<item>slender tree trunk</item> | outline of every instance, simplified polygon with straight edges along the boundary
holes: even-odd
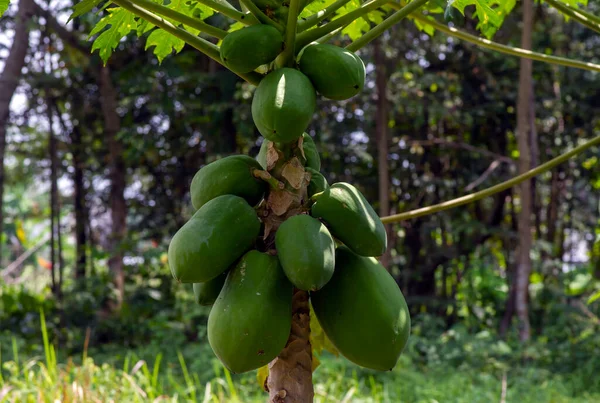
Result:
[[[389,186],[388,139],[387,128],[388,130],[388,113],[386,92],[387,84],[387,76],[385,62],[385,56],[381,48],[382,39],[377,39],[374,44],[376,71],[377,111],[376,120],[376,140],[377,146],[379,210],[380,217],[388,216],[390,207]],[[392,234],[392,224],[385,225],[388,241],[388,247],[381,259],[381,264],[389,270],[390,269]]]
[[[108,67],[103,67],[100,72],[100,85],[101,105],[104,118],[105,130],[105,137],[109,151],[109,177],[111,185],[110,190],[110,204],[112,224],[112,231],[110,237],[110,257],[108,263],[117,292],[116,306],[111,307],[116,310],[120,309],[124,298],[124,276],[122,242],[125,236],[127,208],[124,193],[126,185],[126,169],[123,157],[123,147],[117,136],[120,129],[120,118],[116,110],[118,105],[117,100],[117,93],[113,85]]]
[[[515,285],[515,309],[519,322],[519,337],[521,341],[529,341],[531,334],[529,318],[528,299],[529,278],[531,271],[531,265],[530,250],[532,245],[531,224],[531,181],[524,181],[520,187],[520,211],[518,217],[519,241]],[[517,129],[519,156],[519,173],[523,173],[529,170],[531,166],[530,133],[533,125],[531,109],[531,101],[532,61],[522,57],[520,63],[519,86],[517,112]],[[528,50],[532,48],[533,0],[523,0],[523,28],[521,42],[521,47]]]
[[[51,188],[50,196],[51,234],[51,265],[52,287],[52,291],[55,297],[59,300],[60,292],[60,282],[57,278],[57,258],[56,254],[57,248],[57,238],[60,231],[57,227],[57,220],[58,216],[57,211],[58,206],[57,167],[57,148],[56,139],[53,132],[53,125],[52,112],[50,108],[51,103],[49,99],[46,100],[47,114],[47,119],[49,127],[48,131],[49,141],[49,155],[51,166],[50,174]]]
[[[5,181],[4,178],[4,160],[6,145],[6,134],[10,111],[10,104],[20,80],[23,68],[25,64],[25,59],[29,45],[29,33],[28,24],[31,17],[31,10],[32,0],[20,0],[19,7],[15,20],[14,37],[10,52],[5,61],[4,69],[0,75],[0,240],[3,233],[3,194]],[[0,267],[2,267],[2,245],[0,242]]]
[[[74,173],[73,175],[74,189],[75,237],[76,244],[75,251],[75,269],[74,274],[75,278],[84,278],[86,274],[86,247],[87,243],[86,228],[86,211],[84,175],[84,160],[85,158],[81,131],[79,127],[75,125],[71,137],[72,153]]]

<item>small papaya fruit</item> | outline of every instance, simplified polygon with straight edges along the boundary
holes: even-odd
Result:
[[[224,284],[227,275],[226,271],[213,279],[203,283],[193,283],[193,290],[195,298],[196,303],[202,306],[212,306],[219,294]]]
[[[260,367],[272,361],[284,348],[289,337],[291,326],[291,307],[293,287],[283,273],[277,257],[253,250],[243,256],[234,268],[229,272],[224,286],[210,312],[208,322],[208,340],[215,354],[231,372],[238,373],[249,371]]]
[[[192,205],[196,209],[201,208],[204,204],[218,196],[229,194],[239,196],[243,198],[252,206],[256,205],[262,198],[268,188],[267,183],[253,176],[252,171],[256,169],[262,170],[261,166],[257,161],[246,155],[233,155],[215,161],[201,168],[193,177],[190,189]]]
[[[320,172],[313,169],[309,167],[306,167],[305,170],[311,174],[311,178],[307,189],[308,193],[308,197],[312,197],[313,195],[324,191],[329,188],[329,184],[328,184],[326,179]]]
[[[317,92],[327,98],[335,100],[343,100],[351,98],[360,92],[364,88],[365,74],[365,67],[363,62],[356,54],[343,48],[337,46],[326,44],[320,44],[315,42],[308,45],[300,51],[298,58],[298,68],[309,78]]]
[[[224,64],[233,71],[239,73],[247,73],[252,71],[264,64],[272,62],[283,49],[284,39],[282,35],[277,29],[270,25],[262,24],[257,24],[240,29],[227,34],[223,40],[220,49],[220,56]]]
[[[335,265],[335,243],[328,229],[318,220],[308,215],[303,214],[290,217],[281,224],[276,233],[275,243],[281,265],[285,274],[294,286],[305,291],[320,289],[330,280],[333,274]]]
[[[316,218],[322,219],[331,231],[332,235],[340,240],[353,251],[362,256],[381,256],[387,248],[387,235],[383,224],[371,206],[359,190],[348,183],[341,182],[334,184],[321,194],[311,208],[311,215]]]
[[[309,125],[316,106],[316,95],[310,80],[298,70],[290,68],[281,68],[273,71],[263,78],[257,88],[254,95],[251,108],[253,120],[259,131],[266,139],[276,142],[288,143],[298,139]]]
[[[410,332],[410,314],[404,297],[392,276],[373,258],[358,256],[342,245],[336,249],[336,268],[333,277],[321,290],[311,293],[310,298],[316,316],[326,335],[343,356],[361,366],[377,370],[390,370],[394,367],[408,340]]]
[[[261,223],[256,214],[255,210],[242,198],[234,195],[221,195],[203,205],[191,218],[188,222],[181,227],[173,237],[168,248],[168,262],[173,277],[182,283],[201,283],[209,281],[225,271],[252,246],[259,234]]]
[[[306,167],[309,167],[317,171],[321,170],[321,164],[320,157],[313,139],[309,134],[305,133],[303,135],[303,148],[304,154],[306,158]]]

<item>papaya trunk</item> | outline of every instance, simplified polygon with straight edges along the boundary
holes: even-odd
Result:
[[[285,348],[276,359],[269,364],[269,375],[266,386],[269,392],[269,403],[308,403],[313,401],[314,392],[312,381],[312,352],[309,338],[310,334],[310,317],[308,292],[295,289],[292,304],[292,323],[290,335]]]

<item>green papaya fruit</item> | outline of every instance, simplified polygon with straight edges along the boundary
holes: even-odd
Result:
[[[297,70],[290,68],[282,68],[273,71],[263,78],[257,88],[254,95],[251,108],[253,120],[261,134],[270,141],[287,143],[298,139],[309,125],[316,106],[316,95],[313,87],[308,78]]]
[[[329,188],[329,184],[327,182],[326,178],[319,172],[309,167],[304,168],[311,174],[311,178],[307,189],[308,193],[308,197],[312,197],[313,195],[324,191]]]
[[[289,337],[291,326],[291,305],[293,288],[283,273],[277,257],[253,250],[242,257],[238,263],[229,273],[224,286],[210,312],[208,322],[208,340],[214,352],[221,361],[231,372],[238,373],[249,371],[260,367],[272,361],[284,348]]]
[[[261,223],[254,209],[243,199],[237,196],[229,195],[223,195],[213,199],[204,205],[193,215],[189,221],[180,228],[171,240],[168,251],[168,261],[173,277],[182,283],[201,283],[211,280],[226,270],[253,245],[259,234]]]
[[[257,161],[246,155],[233,155],[215,161],[201,168],[193,177],[190,189],[192,205],[196,209],[201,208],[204,204],[218,196],[229,194],[238,196],[243,198],[252,206],[256,205],[263,197],[268,188],[267,183],[253,176],[252,171],[255,169],[262,170],[261,166]]]
[[[243,73],[251,72],[261,65],[272,62],[283,49],[284,38],[280,32],[271,25],[257,24],[240,29],[227,34],[223,40],[220,49],[220,56],[224,64],[234,72]]]
[[[306,158],[306,167],[310,167],[318,171],[321,165],[320,157],[315,144],[311,136],[304,132],[303,137],[303,148],[304,154]],[[265,139],[262,143],[258,154],[256,158],[257,161],[261,166],[265,171],[267,168],[267,154],[268,146],[271,141]]]
[[[335,243],[328,229],[318,220],[308,215],[298,215],[289,218],[282,223],[276,232],[275,243],[281,265],[287,277],[295,287],[307,291],[320,289],[330,280],[333,275],[335,263]]]
[[[224,284],[225,280],[227,276],[227,271],[218,276],[213,279],[203,283],[193,283],[193,290],[195,298],[196,303],[203,306],[212,306],[219,294]]]
[[[306,167],[309,167],[317,171],[321,170],[321,164],[320,157],[313,139],[309,134],[305,133],[303,135],[303,148],[304,154],[306,158]]]
[[[334,275],[327,285],[317,292],[312,292],[310,297],[315,314],[326,335],[338,350],[349,360],[363,367],[379,370],[390,370],[394,367],[408,340],[410,332],[410,314],[405,300],[396,282],[386,269],[373,258],[358,256],[342,245],[336,251],[336,267]]]
[[[315,42],[308,45],[300,51],[298,62],[299,69],[309,78],[317,92],[327,98],[335,100],[343,100],[351,98],[360,92],[364,88],[365,74],[365,67],[363,62],[356,54],[343,48],[337,46],[326,44],[319,44]]]
[[[316,218],[322,219],[331,231],[332,235],[340,240],[353,251],[362,256],[380,256],[385,252],[387,245],[387,236],[384,226],[376,213],[360,191],[348,183],[341,182],[334,184],[321,194],[311,208],[311,215]]]

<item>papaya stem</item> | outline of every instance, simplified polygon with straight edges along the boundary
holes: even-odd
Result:
[[[250,12],[253,16],[257,18],[260,23],[265,24],[271,25],[277,29],[282,33],[284,32],[284,27],[270,18],[253,3],[252,0],[240,0],[240,3],[244,5]]]
[[[176,21],[214,37],[222,39],[227,35],[227,31],[217,28],[197,19],[149,0],[128,0],[132,3],[153,12]]]
[[[277,190],[281,190],[285,187],[284,183],[280,181],[275,178],[268,172],[263,170],[255,169],[252,172],[253,176],[257,178],[261,179],[269,184],[271,188]]]
[[[535,176],[550,170],[560,164],[594,146],[600,146],[600,136],[596,137],[553,159],[509,180],[483,190],[454,199],[438,204],[394,215],[384,217],[380,220],[385,223],[399,222],[405,220],[421,217],[477,201],[503,191],[521,183]]]
[[[299,0],[291,0],[289,5],[288,18],[286,27],[283,52],[279,55],[276,62],[278,67],[293,66],[294,60],[296,35],[299,10]]]
[[[303,20],[298,23],[298,33],[300,33],[319,24],[322,21],[330,16],[336,11],[343,6],[351,0],[338,0],[333,3],[327,7],[307,17]]]
[[[590,29],[600,33],[600,21],[596,20],[590,15],[586,15],[586,13],[582,13],[580,10],[569,7],[565,4],[554,0],[545,0],[545,2],[563,14],[569,17]]]
[[[298,35],[296,44],[298,49],[300,49],[312,42],[337,29],[346,25],[376,9],[387,4],[391,0],[370,0],[359,7],[346,14],[335,19],[325,25],[302,32]]]
[[[154,14],[128,0],[110,0],[115,4],[131,12],[137,16],[166,31],[179,38],[220,64],[223,64],[221,60],[218,47],[205,39],[199,37],[180,27],[175,26],[170,22],[161,17]],[[259,73],[251,72],[253,73],[241,74],[237,73],[241,78],[254,85],[258,85],[262,77]]]
[[[353,52],[363,47],[384,33],[388,29],[395,24],[399,22],[409,15],[409,14],[418,10],[426,4],[430,0],[413,0],[405,6],[400,9],[360,37],[346,47],[346,49]]]
[[[241,12],[232,6],[231,4],[224,0],[196,0],[200,3],[230,18],[242,23],[246,25],[254,25],[259,23],[258,19],[254,15]]]
[[[446,34],[466,41],[481,47],[493,50],[497,52],[530,59],[547,63],[582,69],[591,71],[600,72],[600,65],[592,63],[555,56],[547,55],[519,48],[516,48],[504,45],[482,38],[475,36],[440,23],[431,18],[416,13],[412,13],[411,17],[421,22],[432,26],[437,30]],[[397,9],[400,7],[391,1],[390,6]]]

